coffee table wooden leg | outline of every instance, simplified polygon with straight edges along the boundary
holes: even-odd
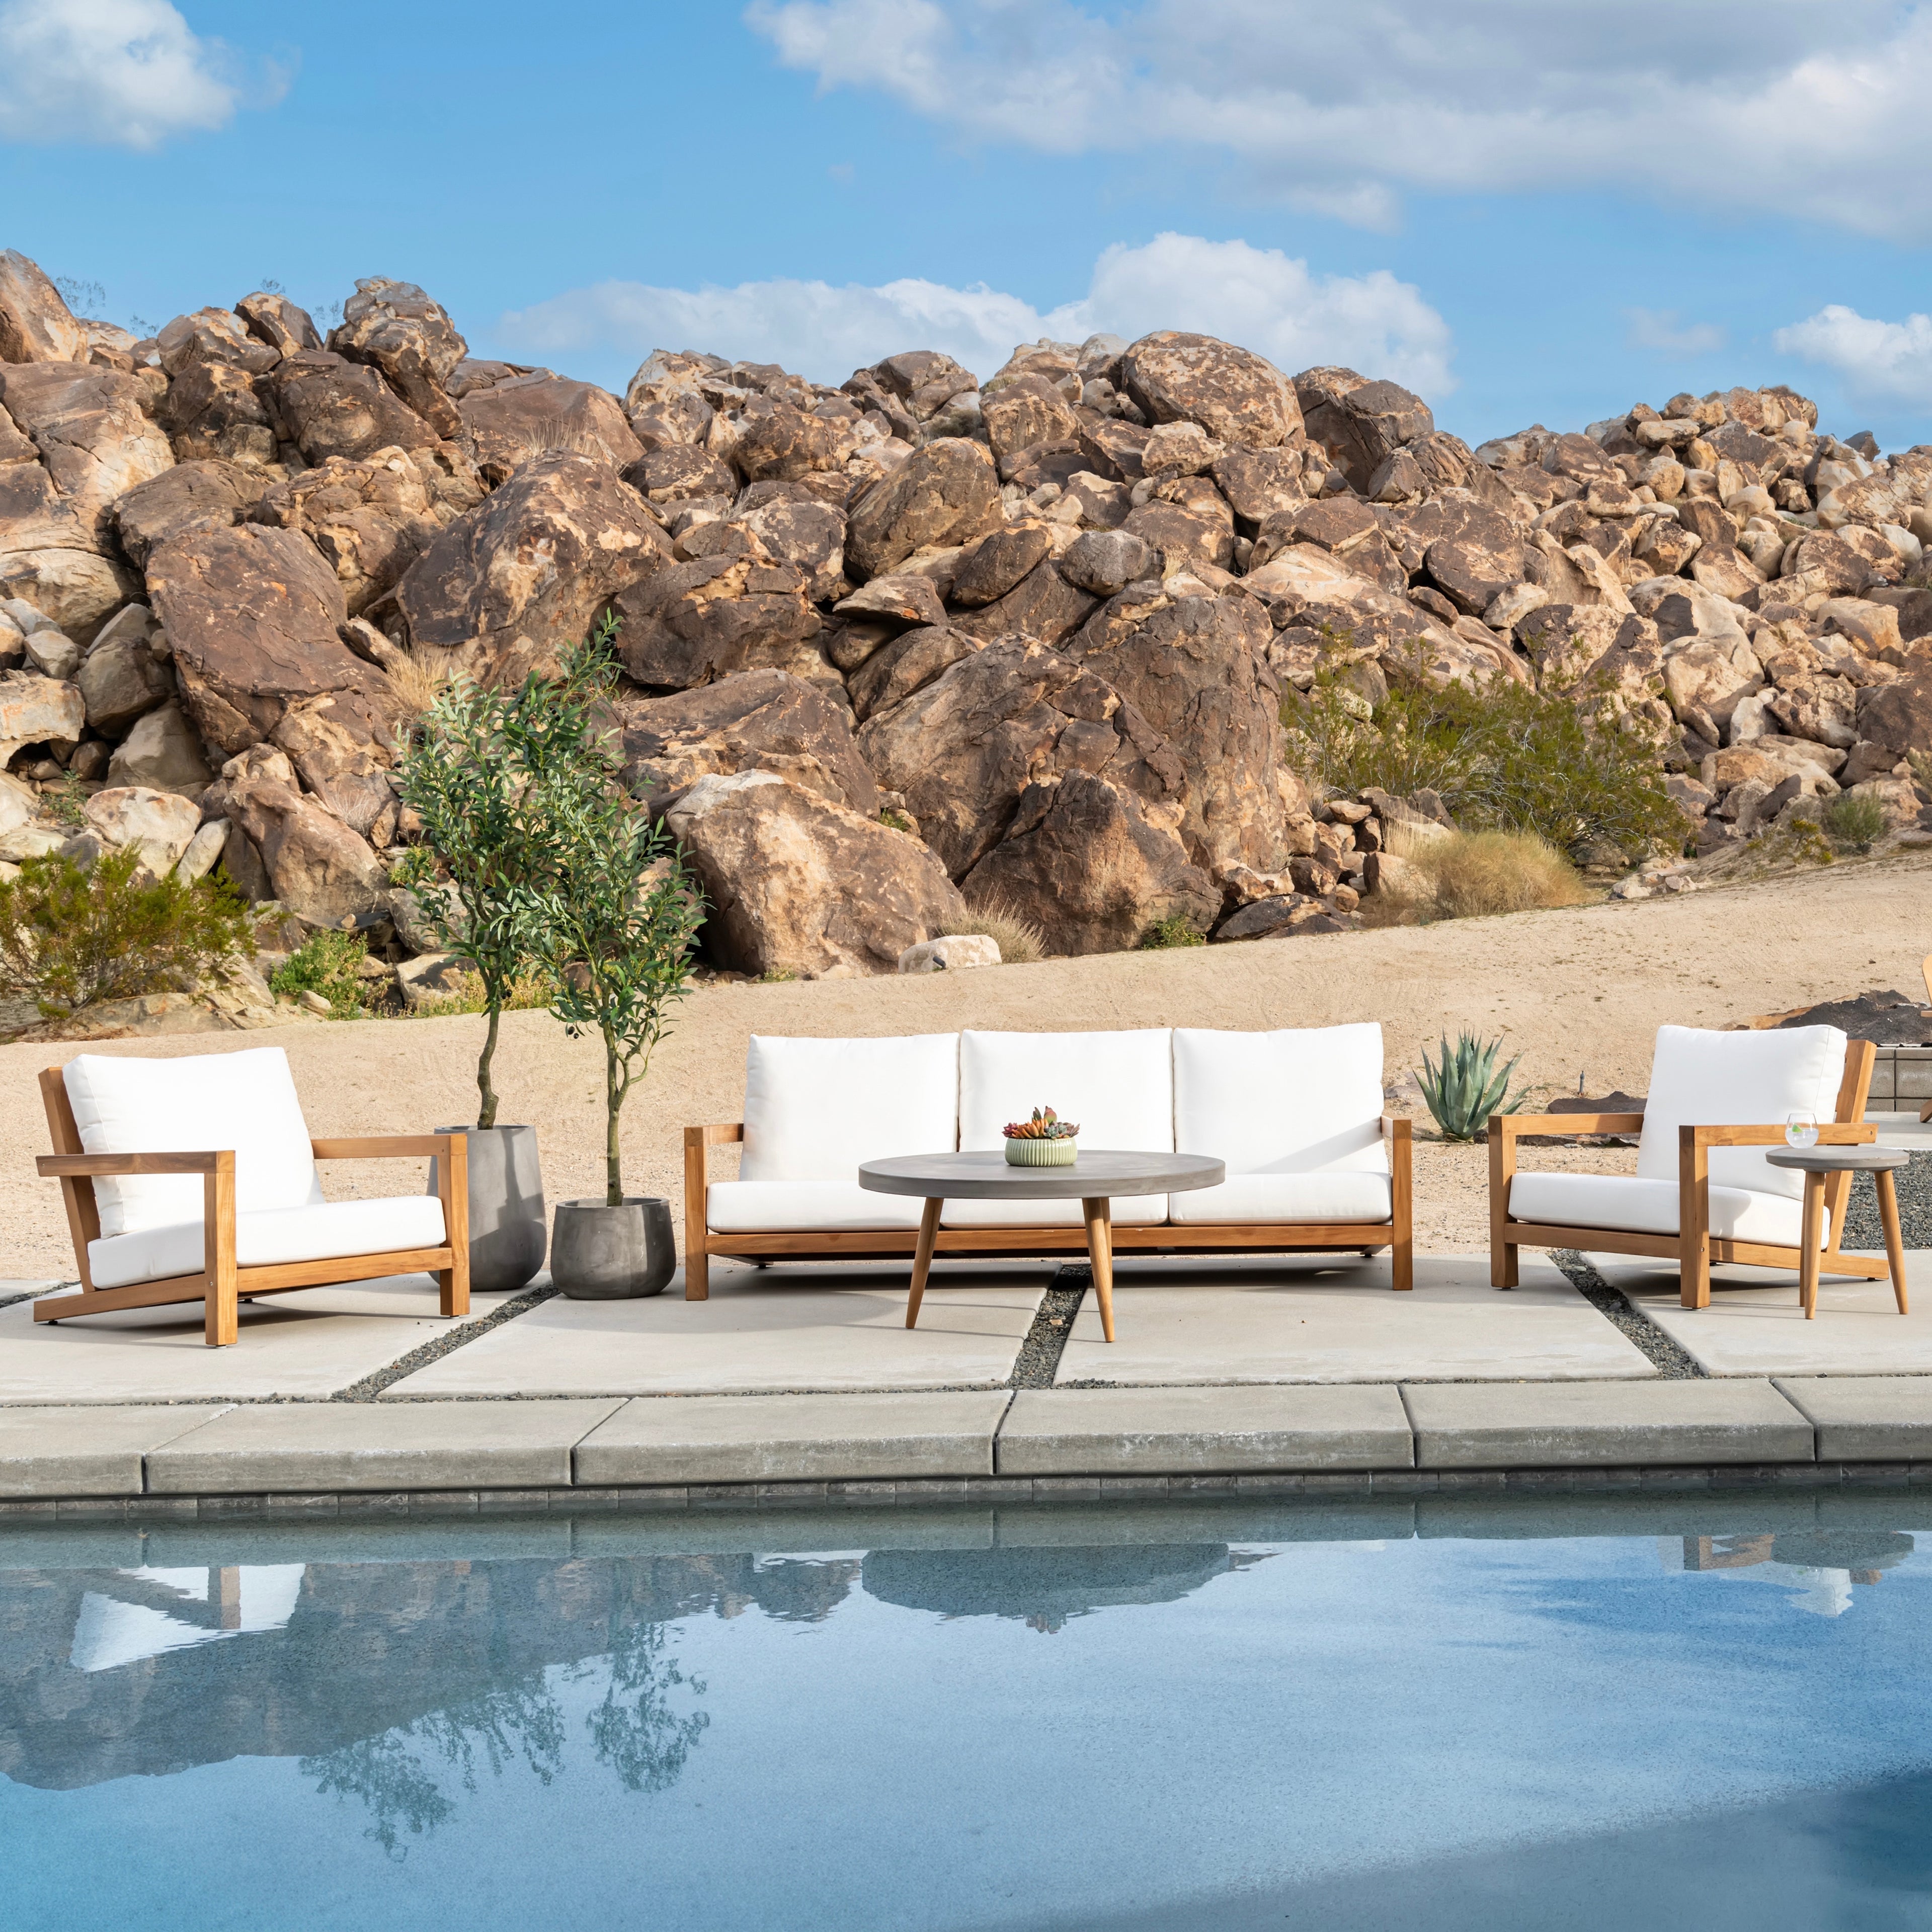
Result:
[[[939,1198],[928,1198],[924,1204],[916,1249],[905,1324],[909,1330],[916,1325],[934,1252],[936,1234],[943,1202]]]
[[[1800,1301],[1807,1319],[1815,1319],[1819,1279],[1822,1208],[1825,1177],[1822,1174],[1807,1173],[1804,1178],[1800,1244]]]
[[[1904,1316],[1909,1312],[1902,1232],[1892,1171],[1880,1169],[1874,1174],[1882,1226],[1898,1312]]]
[[[1093,1274],[1105,1340],[1110,1344],[1115,1340],[1112,1303],[1112,1264],[1110,1202],[1106,1197],[1082,1202]]]

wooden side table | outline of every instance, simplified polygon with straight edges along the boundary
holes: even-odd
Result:
[[[1907,1166],[1911,1156],[1903,1150],[1866,1145],[1768,1150],[1765,1157],[1771,1166],[1802,1172],[1805,1176],[1800,1242],[1801,1300],[1807,1319],[1816,1318],[1824,1185],[1831,1174],[1870,1172],[1874,1176],[1889,1270],[1899,1313],[1909,1312],[1902,1232],[1893,1179],[1894,1172]]]

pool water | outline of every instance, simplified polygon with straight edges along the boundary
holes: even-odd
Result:
[[[926,1928],[1932,1928],[1932,1510],[1913,1492],[1691,1496],[1523,1504],[854,1511],[319,1525],[31,1529],[0,1535],[0,1927],[34,1928],[659,1928],[668,1932],[926,1932]]]

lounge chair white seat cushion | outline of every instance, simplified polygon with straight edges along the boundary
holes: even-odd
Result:
[[[1679,1232],[1679,1190],[1677,1180],[1569,1173],[1519,1173],[1510,1184],[1510,1210],[1512,1218],[1544,1224],[1672,1235]],[[1788,1197],[1712,1184],[1708,1190],[1710,1232],[1717,1238],[1796,1246],[1802,1231],[1802,1202]],[[1828,1223],[1821,1231],[1821,1241],[1828,1233]]]
[[[857,1192],[857,1168],[872,1159],[952,1150],[957,1145],[958,1036],[946,1034],[851,1040],[752,1036],[748,1050],[744,1142],[739,1183],[832,1182]],[[890,1217],[869,1225],[899,1226]],[[915,1199],[911,1210],[916,1226],[920,1205]]]
[[[1222,1186],[1174,1193],[1169,1197],[1172,1220],[1178,1225],[1222,1225],[1246,1223],[1389,1222],[1392,1218],[1391,1181],[1387,1174],[1342,1168],[1307,1173],[1259,1173],[1233,1175]]]
[[[1001,1150],[1001,1126],[1046,1105],[1079,1126],[1082,1149],[1170,1153],[1174,1148],[1172,1034],[1165,1028],[1111,1032],[1027,1034],[966,1030],[959,1036],[959,1148],[963,1150]],[[1082,1215],[1078,1198],[1019,1202],[949,1200],[942,1214],[942,1226],[1078,1226]],[[1165,1195],[1116,1198],[1111,1215],[1118,1224],[1158,1223],[1167,1219],[1169,1198]]]
[[[236,1263],[243,1268],[439,1247],[446,1240],[442,1203],[433,1195],[352,1200],[236,1214]],[[95,1288],[106,1288],[201,1273],[204,1266],[203,1228],[199,1216],[194,1220],[98,1239],[89,1244],[89,1267]]]
[[[743,1181],[712,1183],[708,1190],[707,1222],[710,1229],[719,1233],[824,1230],[917,1229],[924,1204],[920,1198],[871,1192],[852,1181]]]
[[[309,1135],[283,1049],[265,1048],[154,1060],[80,1054],[65,1064],[63,1078],[84,1150],[90,1154],[234,1150],[237,1215],[321,1204],[324,1198],[312,1155]],[[200,1175],[98,1178],[94,1189],[103,1238],[200,1222],[205,1192]]]

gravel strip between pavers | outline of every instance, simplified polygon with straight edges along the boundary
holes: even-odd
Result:
[[[1551,1250],[1549,1256],[1581,1294],[1656,1366],[1661,1379],[1708,1378],[1708,1372],[1624,1294],[1608,1283],[1584,1255],[1575,1250]]]
[[[1055,1374],[1083,1298],[1093,1277],[1089,1265],[1061,1264],[1050,1282],[1021,1348],[1006,1386],[1017,1389],[1048,1389],[1054,1387]]]
[[[512,1298],[488,1316],[440,1334],[392,1364],[326,1399],[334,1402],[371,1402],[394,1383],[554,1297],[559,1290],[548,1283]]]
[[[1907,1166],[1893,1172],[1893,1183],[1898,1206],[1904,1247],[1908,1250],[1932,1247],[1932,1157],[1914,1152]],[[1840,1244],[1850,1250],[1882,1250],[1884,1238],[1879,1217],[1874,1179],[1869,1173],[1856,1174]]]

